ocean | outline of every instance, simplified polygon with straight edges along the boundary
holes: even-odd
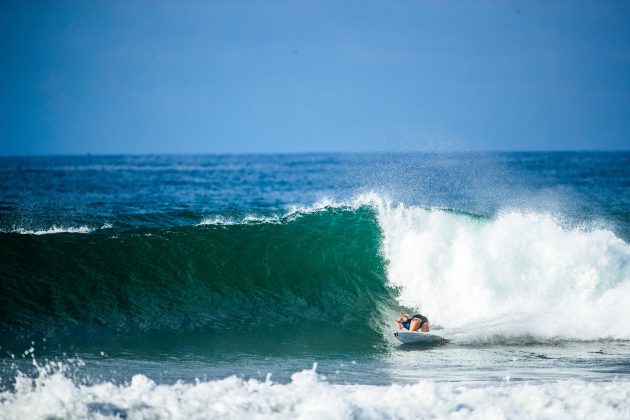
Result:
[[[99,418],[157,419],[226,418],[360,419],[365,418],[630,418],[630,152],[475,153],[73,156],[0,158],[0,419]],[[427,315],[432,329],[444,341],[402,346],[393,335],[399,310]]]

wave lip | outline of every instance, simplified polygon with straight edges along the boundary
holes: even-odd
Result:
[[[171,417],[176,418],[333,418],[340,419],[363,418],[538,418],[623,418],[630,409],[630,381],[603,382],[565,381],[536,384],[514,384],[507,382],[501,384],[465,387],[455,383],[438,383],[426,381],[408,385],[371,386],[367,385],[334,385],[317,373],[314,368],[295,373],[288,384],[275,384],[268,373],[266,381],[247,380],[232,376],[224,379],[191,383],[159,384],[143,375],[135,375],[129,383],[117,384],[106,382],[94,385],[78,385],[58,368],[49,369],[33,380],[20,374],[16,379],[15,391],[0,392],[4,419],[18,419],[59,417],[68,418],[147,418]]]
[[[373,207],[382,200],[379,197],[373,194],[362,195],[351,201],[345,202],[341,202],[326,198],[310,206],[298,205],[292,205],[287,207],[286,211],[280,214],[266,215],[249,214],[239,217],[234,217],[219,215],[204,218],[195,226],[218,225],[225,225],[223,226],[246,224],[279,224],[292,221],[303,216],[333,210],[339,210],[354,211],[361,207]]]
[[[195,226],[226,226],[248,224],[277,224],[282,222],[283,218],[280,216],[267,216],[247,215],[240,218],[217,215],[217,216],[205,218]]]

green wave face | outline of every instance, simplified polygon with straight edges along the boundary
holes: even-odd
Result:
[[[210,225],[131,233],[112,238],[102,233],[86,234],[23,235],[3,234],[0,243],[0,267],[6,274],[0,288],[0,341],[4,349],[23,345],[31,340],[46,338],[48,343],[72,343],[78,347],[96,345],[106,348],[110,343],[152,347],[185,345],[204,348],[269,351],[280,348],[370,349],[384,344],[382,331],[385,314],[390,314],[395,304],[394,292],[385,285],[385,265],[379,251],[381,235],[373,208],[328,209],[273,223]]]

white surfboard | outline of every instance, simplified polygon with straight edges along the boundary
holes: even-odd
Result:
[[[437,343],[442,342],[446,340],[438,335],[424,332],[414,331],[401,330],[401,331],[394,332],[394,337],[399,341],[404,344],[413,343]]]

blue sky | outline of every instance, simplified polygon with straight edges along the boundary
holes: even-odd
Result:
[[[4,1],[0,7],[0,154],[149,153],[281,153],[328,151],[354,152],[393,151],[630,149],[630,2],[622,1],[212,1]]]

